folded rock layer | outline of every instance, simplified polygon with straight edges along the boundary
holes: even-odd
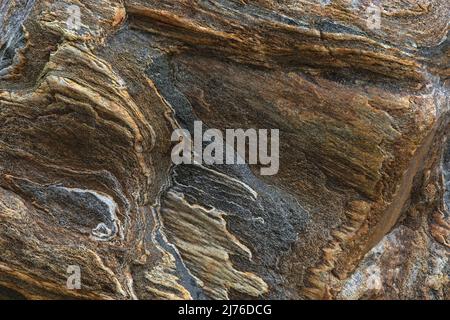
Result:
[[[375,2],[381,9],[381,28],[370,28],[367,13],[372,1],[330,0],[150,0],[0,0],[0,298],[38,299],[408,299],[449,299],[449,231],[450,146],[447,141],[449,125],[450,49],[448,36],[450,4],[447,0],[395,0]],[[260,165],[172,164],[172,131],[182,128],[194,132],[194,121],[201,121],[206,128],[280,129],[280,163],[277,175],[260,175]],[[81,271],[81,289],[75,290],[67,285],[69,266],[78,266]],[[79,27],[70,26],[74,12],[79,14]]]

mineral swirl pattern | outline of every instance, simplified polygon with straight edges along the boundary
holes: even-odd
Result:
[[[450,170],[449,121],[450,63],[449,21],[449,0],[380,0],[381,24],[376,30],[367,23],[370,0],[333,0],[328,2],[307,0],[0,0],[0,298],[58,299],[449,299]],[[181,128],[193,131],[194,121],[202,121],[206,128],[280,129],[279,173],[268,176],[260,175],[260,164],[173,164],[171,132]],[[67,266],[80,267],[82,285],[77,291],[67,285]],[[70,25],[75,11],[78,26]]]

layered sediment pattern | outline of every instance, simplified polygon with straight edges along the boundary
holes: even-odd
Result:
[[[272,299],[449,299],[449,149],[447,139],[449,125],[450,51],[448,36],[450,4],[447,0],[378,1],[382,22],[377,30],[367,25],[369,1],[334,0],[326,3],[316,0],[101,0],[0,0],[0,298],[55,299],[224,299],[235,298]],[[194,121],[202,121],[206,128],[280,129],[280,163],[277,175],[260,176],[260,165],[173,165],[171,132],[182,127],[193,132]],[[82,287],[76,291],[67,286],[67,266],[80,266]],[[79,27],[69,26],[74,7],[79,9]]]

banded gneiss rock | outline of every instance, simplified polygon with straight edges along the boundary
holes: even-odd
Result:
[[[225,299],[229,298],[282,299],[449,299],[449,150],[447,141],[450,74],[448,29],[450,4],[447,0],[379,0],[382,11],[381,27],[375,30],[368,27],[366,10],[372,1],[333,0],[327,5],[317,0],[152,0],[60,0],[0,0],[0,297],[116,299]],[[280,129],[280,167],[277,175],[261,177],[258,165],[173,165],[171,134],[177,128],[191,129],[197,119],[209,128]],[[78,265],[83,275],[80,291],[67,288],[67,266]],[[67,26],[68,13],[74,4],[81,10],[80,29]]]

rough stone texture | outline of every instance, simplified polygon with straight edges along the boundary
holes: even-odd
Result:
[[[183,299],[269,298],[284,299],[449,299],[449,265],[450,145],[446,139],[449,127],[450,49],[448,36],[450,9],[449,0],[379,0],[383,9],[381,30],[369,30],[365,13],[370,1],[332,0],[328,6],[314,0],[0,0],[0,298]],[[192,128],[195,119],[212,128],[280,128],[280,172],[274,176],[260,176],[258,166],[229,166],[171,165],[171,132],[177,127]],[[80,265],[82,272],[82,290],[68,290],[66,284],[68,265]],[[67,27],[67,7],[75,4],[81,8],[82,28],[75,32]]]

